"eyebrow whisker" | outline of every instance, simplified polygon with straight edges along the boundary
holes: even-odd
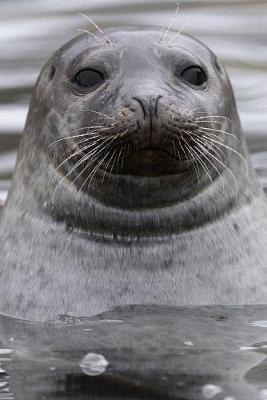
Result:
[[[84,18],[91,23],[102,36],[106,41],[107,44],[110,45],[114,45],[114,43],[112,43],[112,42],[106,35],[102,28],[97,24],[89,17],[86,15],[82,13],[77,14]]]

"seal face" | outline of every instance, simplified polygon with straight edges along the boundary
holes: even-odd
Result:
[[[192,196],[222,172],[225,160],[224,153],[219,147],[234,141],[226,134],[233,112],[224,96],[225,85],[230,87],[224,72],[218,70],[216,59],[208,50],[193,39],[184,35],[175,41],[172,34],[161,43],[158,31],[122,31],[110,33],[112,43],[95,43],[85,35],[77,39],[56,55],[52,66],[53,76],[50,90],[53,94],[53,112],[48,121],[52,126],[56,141],[50,136],[46,142],[55,166],[69,183],[76,186],[79,191],[93,196],[103,203],[117,207],[130,208],[164,206]],[[200,166],[204,171],[195,170]],[[114,184],[118,189],[114,194]]]
[[[3,259],[0,276],[0,306],[2,311],[29,318],[45,319],[69,311],[89,315],[117,305],[136,303],[180,304],[251,303],[267,301],[266,276],[267,213],[266,200],[252,169],[240,124],[232,88],[225,70],[216,57],[208,48],[192,37],[170,31],[164,34],[158,28],[135,27],[113,29],[101,34],[79,36],[58,50],[45,66],[37,82],[19,152],[15,175],[7,203],[1,216],[0,237]],[[51,291],[56,293],[52,302]],[[14,253],[14,245],[20,249]]]

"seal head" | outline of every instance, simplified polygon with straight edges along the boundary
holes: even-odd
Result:
[[[226,72],[212,52],[196,40],[186,35],[170,32],[162,38],[160,30],[140,27],[135,29],[116,29],[107,32],[108,40],[100,35],[97,40],[85,33],[68,43],[54,55],[44,68],[35,91],[26,128],[27,151],[23,145],[19,156],[27,162],[33,157],[32,150],[33,146],[41,147],[49,165],[51,178],[47,184],[45,195],[39,200],[47,207],[56,219],[69,219],[70,224],[80,226],[87,230],[108,230],[113,223],[109,216],[111,208],[111,219],[116,218],[119,233],[135,233],[135,227],[146,221],[141,228],[144,235],[167,234],[180,229],[193,211],[189,206],[184,214],[179,206],[179,224],[172,210],[172,220],[176,219],[175,228],[168,218],[162,217],[162,228],[155,224],[155,216],[151,210],[160,209],[163,215],[168,207],[175,209],[183,202],[197,201],[199,194],[216,184],[218,196],[215,213],[222,214],[237,197],[237,181],[231,170],[244,167],[245,152],[239,120],[231,87]],[[206,206],[208,213],[195,213],[192,223],[200,224],[210,219],[211,207]],[[228,187],[228,196],[222,200],[222,187]],[[96,223],[92,227],[92,211],[98,215]],[[128,220],[132,209],[135,215]],[[29,146],[29,134],[31,138],[31,150]],[[34,178],[30,167],[30,179]]]

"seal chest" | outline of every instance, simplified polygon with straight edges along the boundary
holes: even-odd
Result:
[[[176,305],[201,304],[241,304],[266,302],[267,214],[266,200],[252,168],[240,124],[233,93],[226,71],[210,50],[198,41],[184,34],[166,33],[163,41],[160,29],[138,27],[108,30],[104,35],[96,32],[96,38],[83,34],[59,49],[43,68],[32,97],[29,113],[19,151],[16,169],[8,200],[1,214],[0,237],[2,260],[0,274],[0,312],[32,319],[50,319],[61,313],[73,312],[80,315],[91,315],[118,305],[145,303]]]

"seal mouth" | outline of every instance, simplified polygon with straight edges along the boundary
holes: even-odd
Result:
[[[125,157],[125,160],[130,159],[137,156],[138,155],[145,159],[146,157],[151,160],[152,159],[155,157],[160,158],[169,158],[173,159],[176,158],[176,157],[166,150],[164,150],[164,149],[152,146],[148,146],[136,150],[134,151],[130,154]]]
[[[120,168],[115,173],[115,175],[127,175],[145,177],[158,177],[164,175],[174,175],[182,172],[190,166],[192,160],[186,159],[180,159],[173,154],[166,150],[158,147],[148,146],[137,149],[133,151],[129,154],[125,156],[122,163]]]

